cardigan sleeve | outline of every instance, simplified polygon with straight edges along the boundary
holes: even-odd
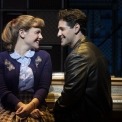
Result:
[[[40,101],[40,102],[44,101],[48,93],[52,79],[52,64],[50,54],[49,54],[45,51],[40,51],[39,54],[41,56],[42,60],[40,67],[39,65],[39,69],[40,69],[38,73],[37,80],[39,80],[39,85],[38,83],[37,89],[35,93],[34,97],[38,98]]]
[[[6,106],[10,106],[15,107],[19,101],[19,99],[11,92],[13,91],[10,91],[7,87],[5,79],[5,72],[6,74],[5,69],[5,65],[4,60],[5,54],[4,53],[0,53],[0,95],[1,103]]]

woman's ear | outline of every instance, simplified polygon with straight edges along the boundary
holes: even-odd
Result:
[[[75,27],[75,34],[78,34],[80,30],[80,26],[77,22],[74,27]]]
[[[26,33],[24,29],[20,29],[19,31],[19,35],[23,40],[24,38]]]

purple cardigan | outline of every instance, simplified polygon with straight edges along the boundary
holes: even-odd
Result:
[[[6,51],[0,53],[0,96],[1,102],[6,108],[6,104],[7,105],[11,106],[15,108],[15,106],[21,101],[16,97],[19,91],[18,92],[19,78],[20,66],[21,64],[14,59],[10,57],[9,53]],[[49,54],[45,51],[44,50],[40,50],[40,51],[35,52],[35,54],[31,59],[30,65],[28,66],[32,69],[34,76],[34,98],[38,98],[41,104],[42,103],[44,102],[46,97],[48,93],[52,78],[52,67],[51,58]]]

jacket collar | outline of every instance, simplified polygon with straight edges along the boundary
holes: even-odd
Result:
[[[84,39],[82,39],[80,38],[74,46],[73,49],[75,49],[78,45],[87,41],[88,41],[86,36]]]

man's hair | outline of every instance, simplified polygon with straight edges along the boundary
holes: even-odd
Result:
[[[87,17],[85,13],[78,9],[63,9],[65,10],[60,10],[58,15],[58,19],[61,20],[61,19],[67,22],[68,26],[70,26],[72,29],[77,22],[80,26],[80,29],[83,34],[86,35],[87,20]]]

